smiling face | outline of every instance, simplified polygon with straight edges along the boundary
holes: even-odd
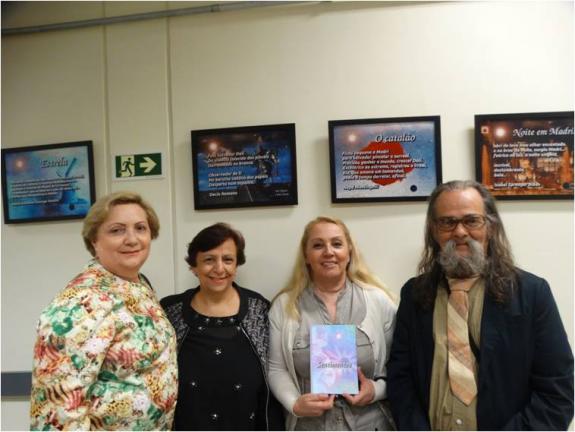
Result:
[[[441,193],[437,199],[435,206],[435,219],[448,217],[455,218],[462,218],[469,215],[485,215],[484,203],[482,198],[478,191],[473,188],[466,188],[468,189],[448,191]],[[488,223],[476,229],[468,229],[460,222],[452,231],[442,231],[435,224],[434,231],[434,237],[442,250],[449,240],[454,240],[456,252],[462,256],[471,256],[471,249],[467,242],[470,239],[477,241],[481,246],[485,254],[488,241]]]
[[[319,279],[331,279],[339,281],[345,279],[347,267],[350,261],[350,247],[346,239],[344,231],[337,224],[325,222],[320,222],[313,226],[310,231],[308,239],[305,246],[305,261],[309,269],[312,280],[316,281]]]
[[[138,282],[139,271],[149,255],[151,239],[151,233],[146,212],[139,204],[120,204],[112,207],[106,219],[98,229],[95,241],[92,242],[97,259],[105,269],[126,280]]]
[[[196,256],[196,265],[191,267],[192,270],[199,280],[200,284],[200,289],[218,293],[225,291],[231,288],[237,271],[237,248],[233,239],[229,238],[218,246],[206,252],[198,252]]]

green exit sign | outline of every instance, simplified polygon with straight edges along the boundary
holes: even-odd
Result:
[[[147,154],[119,155],[115,156],[115,179],[135,179],[162,175],[162,153],[149,153]]]

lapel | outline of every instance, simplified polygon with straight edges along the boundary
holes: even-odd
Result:
[[[420,329],[422,336],[422,348],[425,364],[431,364],[433,360],[434,349],[433,328],[433,309],[430,309],[423,312],[420,316],[421,317],[420,324]]]
[[[426,406],[429,406],[429,391],[431,383],[431,375],[433,362],[434,350],[433,325],[433,316],[434,308],[426,310],[420,309],[417,314],[420,338],[417,342],[421,345],[417,349],[421,352],[420,360],[421,362],[418,366],[424,377],[424,385],[426,400]]]
[[[481,326],[480,360],[479,371],[479,384],[481,384],[482,378],[489,376],[488,372],[493,360],[497,358],[497,353],[501,351],[501,345],[509,336],[509,325],[508,320],[522,315],[522,311],[520,295],[517,292],[512,295],[508,304],[503,305],[498,303],[491,299],[486,292],[484,302]]]
[[[482,377],[489,376],[487,372],[494,357],[498,346],[502,339],[501,331],[505,328],[504,315],[504,309],[490,298],[486,293],[484,301],[481,323],[480,359],[479,370],[479,381],[482,382]]]

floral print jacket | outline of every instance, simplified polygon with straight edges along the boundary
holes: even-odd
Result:
[[[150,287],[143,281],[139,283],[128,282],[107,271],[97,261],[92,261],[53,301],[41,314],[37,329],[38,335],[34,350],[31,404],[31,430],[61,429],[150,430],[169,430],[172,424],[177,396],[177,353],[175,333]]]

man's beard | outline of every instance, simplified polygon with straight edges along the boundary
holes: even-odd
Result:
[[[469,256],[463,256],[458,253],[456,249],[456,242],[452,240],[447,241],[440,252],[438,260],[447,277],[461,279],[467,278],[482,274],[486,266],[486,259],[482,245],[478,242],[472,239],[466,241],[471,253]]]

